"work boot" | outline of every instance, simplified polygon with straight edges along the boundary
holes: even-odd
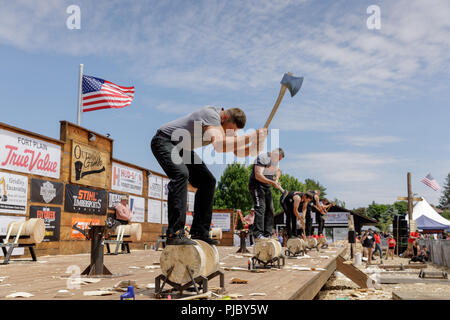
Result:
[[[178,232],[180,233],[171,234],[167,236],[166,245],[199,245],[196,242],[186,237],[187,236],[183,233],[185,232]]]
[[[255,242],[258,241],[264,240],[268,240],[270,239],[266,237],[261,234],[257,236],[255,240]]]
[[[213,239],[208,236],[202,236],[194,234],[191,234],[191,239],[204,241],[205,242],[211,245],[218,245],[220,242],[217,240]]]

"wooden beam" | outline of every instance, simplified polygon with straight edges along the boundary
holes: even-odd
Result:
[[[401,200],[406,201],[408,200],[408,197],[403,197],[399,196],[398,198],[397,196],[397,200]],[[413,201],[423,201],[423,198],[419,197],[417,198],[412,198]]]
[[[450,285],[450,280],[434,279],[411,278],[404,278],[384,277],[380,277],[379,283],[384,284],[389,284],[410,283],[431,283],[441,285]]]
[[[427,264],[422,263],[420,264],[416,264],[398,265],[378,265],[378,267],[386,269],[420,269],[427,268]]]
[[[432,293],[412,292],[402,292],[398,291],[396,292],[392,292],[392,296],[393,300],[450,300],[450,296],[449,294],[437,293]]]
[[[413,207],[412,200],[412,195],[411,178],[411,174],[409,171],[407,174],[407,182],[408,200],[408,219],[409,221],[412,220]]]
[[[363,272],[354,266],[350,264],[344,264],[345,259],[341,256],[338,256],[336,260],[336,267],[338,271],[342,273],[348,278],[361,288],[368,288],[367,284],[369,277]]]

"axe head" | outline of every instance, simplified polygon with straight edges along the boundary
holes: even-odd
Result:
[[[304,77],[295,77],[287,73],[285,73],[281,81],[281,84],[287,87],[292,97],[299,91],[302,85]]]

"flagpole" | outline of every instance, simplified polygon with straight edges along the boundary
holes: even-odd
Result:
[[[77,125],[79,125],[80,127],[81,121],[81,116],[82,98],[82,87],[83,73],[84,65],[82,64],[80,64],[79,69],[79,78],[78,95],[78,99],[77,118]]]

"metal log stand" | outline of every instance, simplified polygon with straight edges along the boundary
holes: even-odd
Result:
[[[104,258],[104,242],[106,227],[97,225],[91,225],[87,232],[77,227],[77,223],[71,228],[80,232],[89,240],[91,240],[91,249],[90,264],[80,275],[87,275],[91,276],[95,275],[97,276],[108,275],[112,275],[108,268],[103,264]]]
[[[199,295],[201,289],[205,294],[208,290],[208,281],[218,276],[220,277],[220,293],[225,291],[224,277],[224,273],[219,270],[211,274],[206,277],[202,276],[199,276],[194,279],[191,271],[186,264],[186,269],[192,281],[184,284],[178,284],[173,282],[168,279],[173,271],[174,266],[168,270],[167,276],[162,274],[155,278],[155,298],[159,299],[163,298],[163,294],[169,293],[175,290],[179,292],[179,297],[182,297],[184,290],[190,291],[194,291]],[[163,290],[166,283],[174,288],[164,291]],[[161,285],[161,280],[163,281],[162,286]]]
[[[249,253],[249,252],[246,246],[246,239],[249,233],[249,231],[247,230],[241,230],[243,231],[239,231],[240,242],[240,246],[239,250],[235,253]]]
[[[300,250],[296,252],[293,252],[288,249],[285,250],[285,255],[289,257],[291,257],[304,256],[305,254],[306,250]]]
[[[258,256],[251,257],[253,265],[255,269],[260,268],[266,269],[275,268],[281,269],[282,268],[280,267],[285,265],[285,257],[282,255],[272,258],[271,260],[267,261],[263,261],[258,258]]]

